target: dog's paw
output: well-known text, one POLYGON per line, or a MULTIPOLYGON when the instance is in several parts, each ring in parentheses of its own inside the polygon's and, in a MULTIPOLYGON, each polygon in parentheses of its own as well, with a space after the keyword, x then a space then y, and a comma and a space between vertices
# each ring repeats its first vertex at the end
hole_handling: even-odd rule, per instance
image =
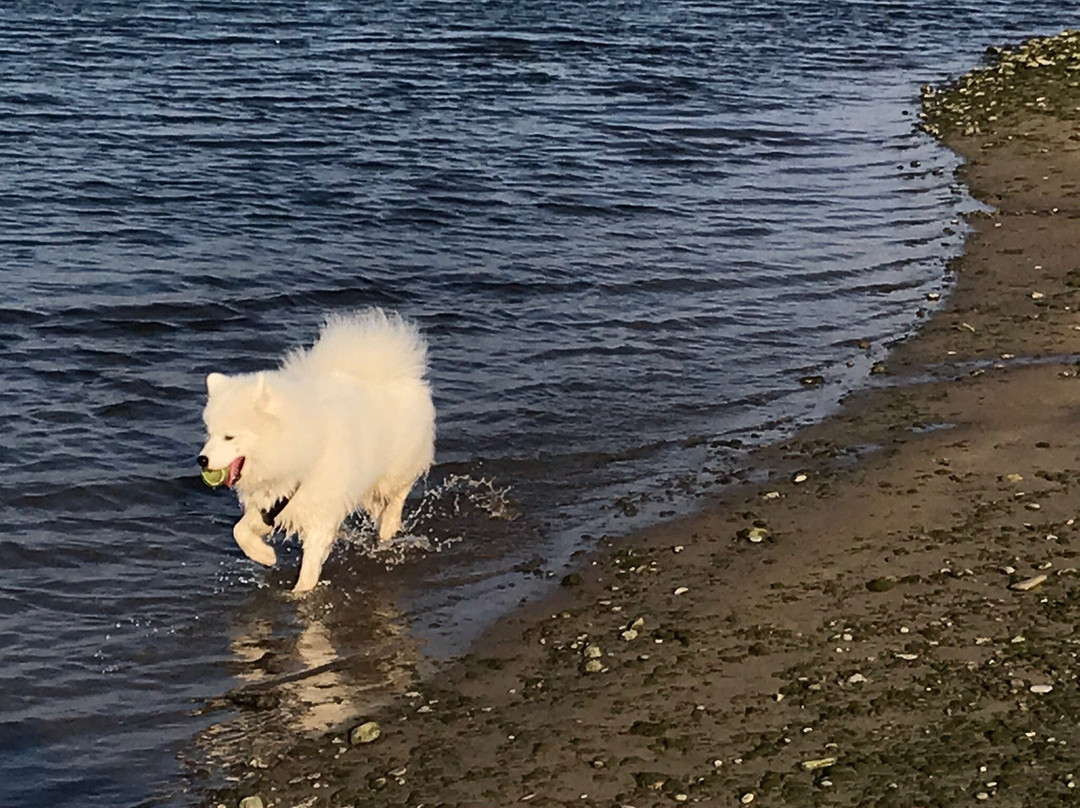
POLYGON ((261 536, 250 530, 242 522, 234 526, 233 532, 234 538, 239 546, 248 558, 260 564, 273 567, 276 563, 276 553, 272 546, 266 543, 261 536))
POLYGON ((306 581, 302 578, 296 582, 291 592, 295 596, 303 596, 312 591, 318 584, 317 580, 313 582, 306 581))
POLYGON ((276 551, 270 546, 261 541, 256 544, 241 548, 250 559, 262 565, 271 567, 276 564, 276 551))
POLYGON ((385 547, 390 545, 395 537, 402 531, 402 525, 400 519, 397 520, 384 522, 379 525, 377 530, 378 540, 379 547, 385 547))

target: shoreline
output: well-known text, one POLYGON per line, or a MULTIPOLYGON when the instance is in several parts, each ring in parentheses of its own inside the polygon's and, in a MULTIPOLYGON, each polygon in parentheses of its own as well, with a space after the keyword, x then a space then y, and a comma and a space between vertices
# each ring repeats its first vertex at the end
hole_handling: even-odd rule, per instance
MULTIPOLYGON (((509 805, 655 806, 698 802, 716 805, 952 805, 981 799, 1011 805, 1056 803, 1075 793, 1073 753, 1080 731, 1068 717, 1080 707, 1071 630, 1080 615, 1080 507, 1068 494, 1080 477, 1080 437, 1074 435, 1080 392, 1073 355, 1080 353, 1080 263, 1072 264, 1080 209, 1080 145, 1074 120, 1024 101, 992 122, 978 116, 966 77, 1001 81, 1004 70, 976 69, 941 92, 923 94, 928 128, 967 160, 963 172, 971 194, 995 209, 969 217, 971 228, 948 301, 885 359, 884 382, 850 394, 838 412, 787 441, 752 452, 754 467, 778 469, 768 482, 737 487, 695 514, 601 546, 553 594, 502 619, 462 658, 372 716, 382 731, 374 742, 350 745, 347 730, 299 741, 291 753, 263 768, 244 764, 228 772, 235 784, 207 796, 204 804, 233 806, 256 794, 264 806, 509 805)), ((1080 92, 1060 90, 1060 61, 1046 67, 1026 53, 1032 88, 1051 75, 1063 110, 1080 107, 1080 92)))

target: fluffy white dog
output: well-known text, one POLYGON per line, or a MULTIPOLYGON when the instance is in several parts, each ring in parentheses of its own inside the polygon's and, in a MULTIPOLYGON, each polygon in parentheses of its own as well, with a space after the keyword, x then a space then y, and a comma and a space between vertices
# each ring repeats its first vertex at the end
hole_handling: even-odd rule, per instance
POLYGON ((206 379, 208 399, 203 415, 208 437, 197 459, 207 483, 235 488, 244 512, 232 533, 246 556, 264 565, 276 564, 275 551, 264 539, 276 529, 300 535, 304 554, 294 592, 310 591, 318 582, 321 570, 344 519, 360 507, 375 521, 380 543, 386 543, 400 530, 403 504, 411 487, 430 467, 434 455, 435 411, 426 379, 426 344, 416 328, 399 316, 376 308, 349 315, 328 317, 314 346, 289 353, 278 370, 231 376, 212 372, 206 379))

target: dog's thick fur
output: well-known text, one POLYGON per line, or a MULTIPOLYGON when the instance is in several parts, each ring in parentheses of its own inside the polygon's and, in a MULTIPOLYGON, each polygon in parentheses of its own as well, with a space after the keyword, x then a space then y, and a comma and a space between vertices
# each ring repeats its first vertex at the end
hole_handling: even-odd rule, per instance
POLYGON ((274 565, 277 554, 264 539, 276 528, 299 535, 304 550, 295 592, 310 590, 317 584, 323 565, 345 517, 361 507, 376 523, 380 543, 388 542, 401 528, 402 509, 407 493, 433 462, 435 411, 426 379, 426 344, 415 327, 397 315, 376 308, 345 316, 330 316, 312 348, 292 351, 277 370, 232 376, 212 372, 206 379, 208 399, 203 415, 208 437, 198 459, 204 469, 228 469, 227 484, 235 488, 245 513, 232 530, 238 544, 248 557, 264 565, 274 565), (287 498, 288 504, 273 518, 274 506, 287 498))

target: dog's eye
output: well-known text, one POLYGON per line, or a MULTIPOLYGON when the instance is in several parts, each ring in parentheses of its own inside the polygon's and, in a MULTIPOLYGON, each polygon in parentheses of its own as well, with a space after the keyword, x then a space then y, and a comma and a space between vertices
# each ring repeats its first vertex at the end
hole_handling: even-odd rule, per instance
POLYGON ((233 435, 226 435, 222 438, 226 441, 231 441, 235 438, 234 437, 233 435))

